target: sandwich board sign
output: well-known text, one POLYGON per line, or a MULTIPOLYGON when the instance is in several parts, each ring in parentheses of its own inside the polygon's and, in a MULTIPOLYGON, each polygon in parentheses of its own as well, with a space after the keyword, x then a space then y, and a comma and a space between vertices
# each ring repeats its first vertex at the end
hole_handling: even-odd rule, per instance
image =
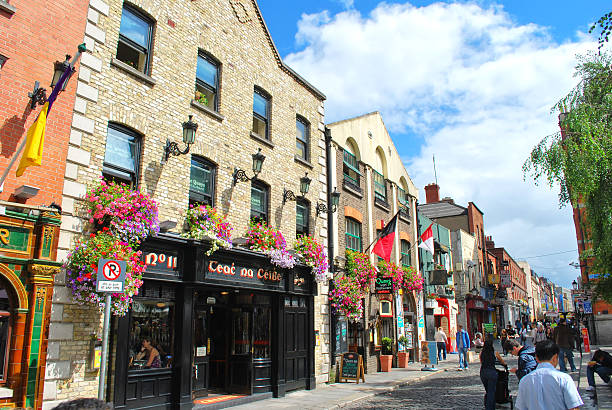
POLYGON ((96 291, 101 292, 122 293, 124 289, 125 274, 127 267, 126 261, 103 259, 99 259, 98 266, 96 291))

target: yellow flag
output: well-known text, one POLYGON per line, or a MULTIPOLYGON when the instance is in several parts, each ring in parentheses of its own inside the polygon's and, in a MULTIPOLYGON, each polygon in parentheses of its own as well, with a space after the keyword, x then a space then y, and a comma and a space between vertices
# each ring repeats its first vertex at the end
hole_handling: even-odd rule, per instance
POLYGON ((48 108, 48 102, 44 104, 38 116, 38 117, 28 130, 26 138, 26 145, 16 172, 16 176, 20 177, 24 172, 27 167, 33 165, 40 166, 42 161, 43 148, 48 108))

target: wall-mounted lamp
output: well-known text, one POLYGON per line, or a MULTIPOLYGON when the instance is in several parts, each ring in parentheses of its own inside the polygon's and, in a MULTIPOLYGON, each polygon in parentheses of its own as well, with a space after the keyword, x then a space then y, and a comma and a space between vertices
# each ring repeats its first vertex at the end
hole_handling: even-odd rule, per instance
POLYGON ((323 203, 317 203, 316 210, 316 214, 318 217, 320 213, 328 212, 329 213, 335 213, 337 209, 339 202, 340 194, 335 187, 333 192, 330 194, 331 200, 331 204, 330 202, 331 207, 329 208, 323 203))
POLYGON ((178 143, 171 141, 167 138, 163 163, 167 161, 171 155, 176 156, 183 155, 189 153, 190 145, 194 143, 195 139, 195 135, 198 127, 198 124, 192 121, 192 115, 189 115, 189 120, 182 123, 183 133, 183 141, 186 145, 186 149, 182 150, 179 149, 178 143))
POLYGON ((233 185, 236 185, 238 181, 243 182, 247 182, 253 179, 256 179, 260 172, 261 172, 263 163, 266 157, 261 152, 261 148, 259 148, 257 153, 251 155, 253 161, 252 166, 252 170, 254 174, 253 178, 249 178, 244 170, 235 168, 233 176, 233 185))
MULTIPOLYGON (((31 109, 35 108, 37 104, 42 105, 47 101, 46 90, 45 88, 41 88, 39 82, 35 81, 34 88, 32 92, 28 93, 30 100, 30 105, 31 109)), ((58 61, 54 62, 54 72, 50 86, 52 88, 56 86, 62 75, 70 65, 70 55, 66 55, 66 60, 62 62, 58 61)), ((75 68, 73 66, 70 73, 66 79, 63 83, 60 91, 64 91, 71 76, 75 72, 75 68)))
MULTIPOLYGON (((306 172, 304 177, 300 177, 300 191, 302 199, 308 192, 311 180, 307 175, 309 174, 306 172)), ((293 191, 284 189, 283 200, 283 204, 289 201, 296 201, 297 199, 293 191)))
POLYGON ((572 287, 574 290, 578 290, 578 284, 576 280, 575 279, 572 283, 572 287))

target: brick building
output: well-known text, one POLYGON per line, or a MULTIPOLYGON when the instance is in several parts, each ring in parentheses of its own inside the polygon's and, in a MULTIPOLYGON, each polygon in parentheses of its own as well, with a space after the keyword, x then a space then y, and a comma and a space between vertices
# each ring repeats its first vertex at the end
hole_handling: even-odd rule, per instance
MULTIPOLYGON (((399 212, 391 261, 399 266, 418 266, 416 247, 416 234, 415 211, 417 191, 403 165, 400 157, 389 135, 379 112, 373 112, 327 125, 331 135, 331 169, 335 169, 330 186, 341 192, 338 210, 333 219, 333 249, 336 257, 343 260, 347 249, 362 252, 377 238, 377 233, 399 212)), ((391 337, 394 341, 394 350, 396 350, 399 331, 411 338, 413 356, 417 353, 418 340, 417 325, 421 306, 420 296, 413 292, 407 292, 401 295, 376 293, 373 285, 365 301, 363 322, 350 323, 340 320, 336 322, 336 338, 342 330, 341 326, 348 326, 347 349, 363 355, 367 372, 377 372, 382 337, 391 337), (398 329, 397 315, 402 316, 408 330, 398 329), (381 305, 390 306, 390 310, 383 309, 381 305)), ((375 264, 379 261, 376 255, 370 254, 371 263, 375 264)), ((336 354, 343 353, 340 343, 336 343, 336 354)), ((342 271, 335 275, 343 275, 342 271)))
POLYGON ((33 93, 36 80, 49 96, 56 61, 64 61, 66 54, 76 54, 86 22, 87 5, 77 0, 40 1, 4 0, 0 2, 0 175, 8 172, 0 193, 0 407, 17 407, 40 408, 43 400, 43 384, 46 368, 47 342, 53 294, 53 281, 61 266, 56 257, 60 224, 60 215, 55 204, 61 204, 65 162, 76 90, 76 81, 70 81, 54 103, 47 119, 42 165, 28 167, 22 176, 16 178, 16 171, 21 155, 19 150, 29 128, 40 112, 44 99, 32 106, 28 93, 33 93))
MULTIPOLYGON (((168 231, 141 244, 147 268, 144 284, 128 315, 114 320, 107 398, 119 409, 149 406, 189 406, 210 392, 283 396, 288 389, 310 388, 329 379, 329 321, 326 283, 317 284, 303 265, 265 282, 215 276, 216 267, 240 266, 245 269, 273 271, 268 258, 240 246, 239 237, 245 234, 251 216, 260 218, 283 232, 290 249, 297 234, 310 234, 325 245, 327 241, 327 215, 314 213, 317 205, 326 205, 326 180, 323 95, 281 60, 255 0, 197 1, 189 2, 138 0, 127 3, 117 0, 90 0, 85 38, 90 54, 82 63, 74 116, 70 126, 70 140, 62 201, 64 212, 60 237, 60 258, 65 257, 82 232, 93 228, 80 217, 83 194, 102 177, 123 181, 151 195, 159 206, 159 217, 168 231), (191 202, 213 204, 234 226, 235 249, 218 251, 206 257, 207 243, 182 238, 185 212, 191 202), (133 357, 145 336, 164 349, 161 369, 141 369, 133 357), (198 124, 195 141, 186 154, 165 156, 167 141, 177 141, 182 151, 181 124, 189 119, 198 124), (266 157, 260 172, 252 177, 252 156, 259 152, 266 157), (311 181, 308 193, 300 196, 300 180, 307 173, 311 181), (176 265, 163 267, 153 260, 176 260, 176 265), (162 326, 168 331, 160 333, 155 326, 162 326)), ((97 396, 98 373, 91 359, 91 342, 101 335, 100 314, 96 308, 72 304, 71 293, 60 276, 56 281, 49 358, 46 387, 47 407, 76 395, 97 396)))

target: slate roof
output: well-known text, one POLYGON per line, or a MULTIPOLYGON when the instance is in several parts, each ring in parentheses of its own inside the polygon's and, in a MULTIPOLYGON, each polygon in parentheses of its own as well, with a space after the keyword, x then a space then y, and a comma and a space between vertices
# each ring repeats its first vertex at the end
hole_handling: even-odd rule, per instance
POLYGON ((420 212, 426 216, 431 219, 434 218, 447 217, 454 216, 467 215, 468 211, 467 208, 457 205, 442 201, 440 202, 421 204, 418 205, 418 212, 420 212))

